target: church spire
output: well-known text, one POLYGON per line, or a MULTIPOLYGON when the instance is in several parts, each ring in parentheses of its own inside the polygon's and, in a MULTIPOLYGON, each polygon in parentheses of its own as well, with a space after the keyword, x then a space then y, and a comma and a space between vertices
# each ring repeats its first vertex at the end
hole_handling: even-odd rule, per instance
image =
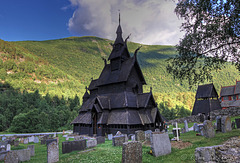
POLYGON ((114 45, 119 44, 119 43, 122 44, 124 43, 122 36, 122 31, 120 23, 120 12, 119 15, 119 24, 116 32, 117 36, 116 41, 115 39, 114 45))

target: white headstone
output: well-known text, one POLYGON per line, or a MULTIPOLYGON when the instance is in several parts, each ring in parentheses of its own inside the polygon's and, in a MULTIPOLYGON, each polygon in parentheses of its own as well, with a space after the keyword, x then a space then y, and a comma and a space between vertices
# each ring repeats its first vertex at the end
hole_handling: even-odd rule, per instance
POLYGON ((66 137, 66 141, 70 140, 69 139, 69 137, 66 137))
POLYGON ((28 142, 34 142, 34 136, 30 136, 32 137, 28 137, 28 142))
POLYGON ((39 143, 39 138, 38 137, 34 137, 34 143, 39 143))
POLYGON ((11 149, 11 145, 9 144, 7 144, 6 151, 10 151, 11 149))
POLYGON ((108 140, 112 140, 113 135, 112 134, 108 134, 108 140))
POLYGON ((132 135, 131 138, 132 141, 135 141, 135 135, 132 135))

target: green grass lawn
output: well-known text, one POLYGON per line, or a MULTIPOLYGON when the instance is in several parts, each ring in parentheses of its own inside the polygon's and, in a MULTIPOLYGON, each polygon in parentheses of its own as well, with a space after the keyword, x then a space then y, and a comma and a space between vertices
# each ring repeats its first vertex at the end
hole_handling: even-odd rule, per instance
MULTIPOLYGON (((162 162, 171 163, 171 162, 176 163, 182 162, 186 163, 195 162, 194 150, 198 147, 202 147, 222 144, 231 137, 240 136, 240 129, 235 129, 230 132, 226 133, 216 133, 216 136, 213 138, 206 138, 202 136, 196 136, 196 134, 193 130, 187 133, 181 134, 180 139, 184 142, 189 142, 193 144, 185 149, 178 149, 172 147, 172 153, 168 155, 157 157, 150 155, 149 152, 152 148, 145 146, 142 147, 142 154, 143 158, 142 159, 144 163, 162 162)), ((66 154, 62 154, 62 142, 65 141, 65 137, 62 137, 62 135, 59 135, 59 162, 64 163, 70 162, 73 163, 77 163, 81 162, 86 163, 120 163, 122 158, 122 147, 112 147, 112 141, 106 140, 105 144, 100 144, 91 151, 87 152, 74 151, 66 154)), ((40 145, 40 141, 38 144, 31 143, 29 144, 21 144, 17 147, 12 147, 12 150, 22 149, 27 148, 28 145, 33 144, 35 145, 35 156, 30 158, 32 159, 28 162, 35 163, 40 163, 47 162, 47 145, 40 145)), ((239 116, 231 118, 233 120, 240 117, 239 116)), ((184 126, 184 124, 179 124, 180 128, 184 126)), ((194 123, 189 123, 190 128, 194 123)))

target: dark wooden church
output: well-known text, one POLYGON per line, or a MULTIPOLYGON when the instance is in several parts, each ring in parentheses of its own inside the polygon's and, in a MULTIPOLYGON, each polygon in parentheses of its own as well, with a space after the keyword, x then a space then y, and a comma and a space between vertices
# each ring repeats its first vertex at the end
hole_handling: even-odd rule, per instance
POLYGON ((143 93, 143 86, 146 82, 143 75, 137 59, 137 52, 139 48, 135 51, 134 55, 131 57, 127 47, 127 39, 124 41, 122 37, 122 30, 120 24, 120 17, 119 20, 119 25, 116 32, 118 34, 114 43, 112 51, 109 56, 110 65, 105 61, 105 65, 98 79, 92 80, 83 97, 83 103, 78 116, 72 121, 73 127, 73 132, 81 135, 85 134, 90 136, 95 135, 99 136, 111 133, 115 135, 117 131, 127 134, 133 134, 137 130, 153 130, 156 128, 162 129, 162 119, 154 99, 151 91, 148 93, 143 93), (88 92, 89 89, 90 95, 88 92))
POLYGON ((218 98, 218 94, 213 84, 205 84, 207 85, 202 85, 198 86, 197 93, 196 93, 194 106, 192 111, 192 115, 196 115, 200 113, 205 115, 208 116, 211 111, 221 109, 221 106, 218 98))

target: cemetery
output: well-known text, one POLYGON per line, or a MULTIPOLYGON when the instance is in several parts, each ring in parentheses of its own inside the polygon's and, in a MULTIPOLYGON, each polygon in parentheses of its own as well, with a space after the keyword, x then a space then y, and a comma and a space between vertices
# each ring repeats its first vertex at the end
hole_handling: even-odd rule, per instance
POLYGON ((100 137, 92 137, 85 135, 79 135, 66 133, 64 134, 52 134, 43 136, 30 136, 24 138, 20 136, 11 137, 5 136, 0 137, 1 143, 0 162, 11 162, 26 161, 35 163, 39 162, 123 162, 196 162, 211 161, 225 159, 239 159, 239 153, 237 152, 240 148, 239 144, 240 140, 240 127, 235 124, 239 123, 240 116, 232 117, 221 116, 212 121, 207 120, 203 123, 197 122, 174 123, 169 125, 168 132, 150 131, 137 131, 133 134, 127 135, 120 132, 112 135, 111 134, 100 137), (21 140, 39 140, 37 141, 28 141, 28 143, 21 140), (231 157, 225 154, 232 151, 231 157), (221 119, 221 123, 219 123, 219 119, 221 119), (232 122, 235 122, 233 127, 232 122))

